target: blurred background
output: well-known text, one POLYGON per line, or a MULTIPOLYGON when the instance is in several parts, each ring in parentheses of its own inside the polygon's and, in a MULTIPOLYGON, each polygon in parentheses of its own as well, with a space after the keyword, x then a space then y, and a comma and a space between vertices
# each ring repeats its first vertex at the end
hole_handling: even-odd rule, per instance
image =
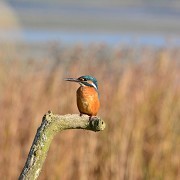
POLYGON ((91 75, 96 77, 99 83, 101 107, 99 114, 106 122, 107 126, 103 132, 97 133, 78 130, 67 130, 57 135, 53 141, 39 179, 43 180, 56 179, 104 180, 108 179, 117 180, 156 179, 175 180, 180 179, 180 62, 180 0, 158 0, 154 1, 140 0, 123 0, 119 1, 95 0, 88 1, 84 0, 35 0, 1 0, 0 5, 0 114, 0 179, 4 180, 17 179, 23 167, 36 132, 41 122, 42 116, 49 110, 59 114, 78 113, 76 105, 76 90, 79 85, 64 82, 64 77, 78 77, 82 75, 91 75))

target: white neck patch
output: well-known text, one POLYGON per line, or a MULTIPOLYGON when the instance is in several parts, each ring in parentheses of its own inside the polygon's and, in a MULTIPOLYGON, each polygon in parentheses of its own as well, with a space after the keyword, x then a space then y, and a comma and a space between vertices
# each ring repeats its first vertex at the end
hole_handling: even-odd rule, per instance
MULTIPOLYGON (((97 90, 98 90, 97 87, 93 82, 90 83, 86 82, 91 85, 97 90)), ((86 85, 80 82, 79 84, 84 87, 88 85, 86 85)))
POLYGON ((97 91, 97 89, 96 85, 92 82, 91 86, 92 85, 97 91))

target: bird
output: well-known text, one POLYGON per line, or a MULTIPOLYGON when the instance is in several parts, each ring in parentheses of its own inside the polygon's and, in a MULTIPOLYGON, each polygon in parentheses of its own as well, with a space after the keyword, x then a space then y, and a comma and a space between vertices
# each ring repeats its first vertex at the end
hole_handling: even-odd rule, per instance
POLYGON ((96 78, 89 75, 84 75, 78 78, 66 78, 65 81, 75 82, 80 84, 80 86, 77 90, 76 94, 77 106, 81 117, 84 113, 85 114, 89 116, 89 120, 91 120, 93 116, 96 116, 100 107, 99 93, 98 88, 98 84, 96 78))

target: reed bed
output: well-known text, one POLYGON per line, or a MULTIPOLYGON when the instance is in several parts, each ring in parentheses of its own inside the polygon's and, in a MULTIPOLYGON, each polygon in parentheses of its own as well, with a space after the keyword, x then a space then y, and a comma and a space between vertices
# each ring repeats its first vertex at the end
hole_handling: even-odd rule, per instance
POLYGON ((49 109, 58 114, 78 113, 76 105, 76 94, 77 84, 69 83, 62 80, 66 77, 77 77, 88 74, 96 77, 99 83, 101 107, 99 114, 106 122, 107 126, 103 132, 96 133, 80 130, 67 130, 57 135, 50 147, 47 158, 40 176, 40 180, 63 179, 69 180, 73 179, 84 180, 119 180, 128 179, 132 180, 145 179, 151 179, 176 180, 180 179, 180 161, 179 157, 180 147, 180 53, 178 48, 168 48, 134 47, 122 46, 111 48, 103 44, 92 44, 87 46, 79 45, 68 47, 54 46, 49 49, 49 56, 45 57, 38 57, 25 59, 19 50, 12 54, 8 52, 0 51, 0 114, 1 118, 0 123, 0 179, 4 180, 17 179, 24 165, 32 142, 37 129, 41 122, 42 117, 49 109))

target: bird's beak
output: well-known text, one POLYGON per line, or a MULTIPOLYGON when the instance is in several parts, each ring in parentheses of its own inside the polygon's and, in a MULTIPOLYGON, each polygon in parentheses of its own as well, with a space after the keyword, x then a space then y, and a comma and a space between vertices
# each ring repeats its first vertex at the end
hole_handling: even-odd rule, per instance
POLYGON ((66 78, 63 80, 73 82, 79 82, 77 83, 81 82, 79 79, 73 78, 66 78))

